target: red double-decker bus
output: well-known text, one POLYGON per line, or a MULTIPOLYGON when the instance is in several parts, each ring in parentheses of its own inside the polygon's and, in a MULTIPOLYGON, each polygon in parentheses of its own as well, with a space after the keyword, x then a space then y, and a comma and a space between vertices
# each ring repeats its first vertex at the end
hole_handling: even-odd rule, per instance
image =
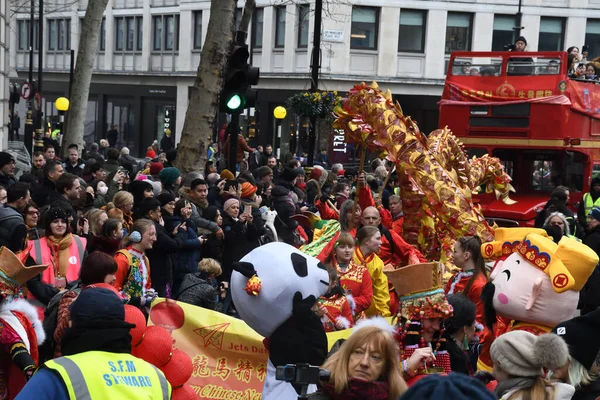
POLYGON ((464 144, 470 156, 488 154, 498 157, 513 180, 516 193, 510 196, 518 203, 508 206, 490 194, 481 194, 473 198, 482 206, 485 217, 503 226, 532 226, 538 211, 548 199, 550 193, 556 186, 563 185, 570 189, 571 202, 574 212, 585 191, 589 191, 592 177, 600 173, 600 86, 591 81, 569 79, 567 73, 567 52, 454 52, 450 58, 440 109, 440 127, 448 126, 464 144))

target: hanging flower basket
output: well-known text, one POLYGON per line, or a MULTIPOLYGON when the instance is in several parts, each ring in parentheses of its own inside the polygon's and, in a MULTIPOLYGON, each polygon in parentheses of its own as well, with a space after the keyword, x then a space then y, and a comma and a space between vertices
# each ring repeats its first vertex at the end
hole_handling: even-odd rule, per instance
POLYGON ((305 117, 326 118, 326 119, 333 118, 333 110, 336 106, 341 105, 342 97, 338 95, 337 91, 325 91, 321 92, 301 92, 287 99, 286 104, 286 108, 301 117, 305 117))

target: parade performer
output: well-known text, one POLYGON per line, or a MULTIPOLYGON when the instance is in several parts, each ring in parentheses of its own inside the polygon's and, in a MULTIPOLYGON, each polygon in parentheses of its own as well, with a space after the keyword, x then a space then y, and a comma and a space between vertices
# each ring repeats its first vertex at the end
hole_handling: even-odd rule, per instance
POLYGON ((320 297, 314 307, 314 310, 321 319, 325 332, 332 332, 351 328, 353 325, 353 317, 351 311, 349 302, 339 281, 339 277, 335 269, 328 268, 330 284, 330 288, 326 294, 320 297))
MULTIPOLYGON (((510 255, 503 261, 498 262, 490 277, 491 281, 484 288, 483 295, 486 323, 491 330, 499 315, 510 320, 507 331, 522 330, 538 335, 548 333, 556 324, 576 316, 579 293, 594 270, 599 260, 595 252, 583 244, 564 237, 558 244, 538 233, 528 233, 520 242, 505 240, 501 246, 502 252, 510 255)), ((498 246, 498 241, 482 245, 482 254, 491 255, 498 246)), ((477 368, 491 370, 490 359, 481 354, 477 368)), ((509 236, 504 232, 499 230, 502 236, 509 236)))
POLYGON ((443 320, 452 316, 453 312, 452 306, 447 302, 442 285, 442 266, 438 263, 428 263, 411 265, 394 270, 386 272, 399 296, 400 306, 397 316, 396 329, 396 336, 400 346, 402 365, 405 377, 409 386, 425 375, 451 372, 451 364, 446 345, 446 340, 443 335, 443 320))
POLYGON ((0 252, 0 339, 1 348, 0 353, 0 400, 14 399, 34 373, 39 361, 39 355, 38 346, 42 344, 46 337, 36 309, 23 298, 22 287, 29 279, 40 274, 46 269, 48 265, 25 267, 21 261, 7 247, 1 247, 0 252))
POLYGON ((233 272, 231 278, 231 287, 232 299, 241 318, 255 331, 266 338, 265 345, 269 349, 268 369, 261 397, 265 400, 286 399, 296 399, 302 390, 289 383, 275 380, 276 368, 288 364, 307 363, 315 366, 322 365, 327 355, 327 338, 320 319, 312 310, 318 298, 329 290, 329 277, 326 267, 315 258, 305 255, 292 246, 281 242, 272 242, 254 249, 238 262, 233 264, 233 272))
POLYGON ((327 264, 332 268, 336 269, 343 289, 349 302, 353 318, 355 322, 365 317, 365 311, 371 306, 373 295, 372 281, 368 270, 365 266, 357 264, 352 260, 355 251, 354 238, 346 232, 342 232, 337 240, 334 252, 327 264))

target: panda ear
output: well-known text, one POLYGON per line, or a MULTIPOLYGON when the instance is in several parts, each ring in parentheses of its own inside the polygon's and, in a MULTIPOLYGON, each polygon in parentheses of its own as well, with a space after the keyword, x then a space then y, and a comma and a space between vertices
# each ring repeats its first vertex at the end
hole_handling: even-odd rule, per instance
POLYGON ((253 277, 251 276, 257 275, 257 273, 252 263, 241 261, 243 262, 237 262, 233 263, 232 268, 244 276, 249 279, 253 277))

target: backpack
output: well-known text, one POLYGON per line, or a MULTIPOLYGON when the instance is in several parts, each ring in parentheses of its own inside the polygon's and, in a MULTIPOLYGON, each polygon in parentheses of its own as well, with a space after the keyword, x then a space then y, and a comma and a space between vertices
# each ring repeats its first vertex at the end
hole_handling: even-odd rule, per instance
POLYGON ((57 328, 60 302, 65 294, 70 291, 75 292, 78 296, 82 289, 80 279, 69 283, 66 289, 58 293, 51 299, 46 308, 44 313, 43 328, 46 335, 46 339, 43 344, 39 347, 40 365, 45 361, 53 359, 56 346, 54 339, 54 333, 57 328))

